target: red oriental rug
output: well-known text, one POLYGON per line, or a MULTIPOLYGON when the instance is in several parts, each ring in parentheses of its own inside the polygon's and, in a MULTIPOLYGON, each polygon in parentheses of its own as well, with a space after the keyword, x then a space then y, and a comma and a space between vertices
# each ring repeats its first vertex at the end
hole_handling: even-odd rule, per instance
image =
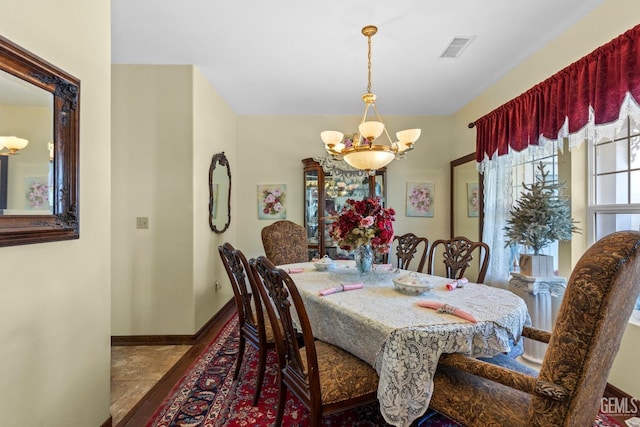
MULTIPOLYGON (((197 358, 186 373, 169 394, 145 427, 166 427, 271 426, 275 420, 277 399, 277 376, 275 368, 275 352, 269 354, 262 393, 257 407, 252 406, 253 391, 255 387, 255 370, 257 363, 257 352, 248 344, 245 354, 246 360, 237 382, 233 382, 232 377, 238 346, 237 316, 234 316, 223 328, 216 338, 202 354, 197 358)), ((377 403, 325 417, 322 425, 333 426, 388 426, 379 411, 377 403)), ((283 426, 304 427, 309 425, 307 409, 289 393, 284 415, 283 426)), ((460 427, 460 425, 439 414, 435 414, 429 418, 421 422, 420 427, 460 427)), ((620 427, 620 425, 604 414, 600 414, 592 427, 620 427)))

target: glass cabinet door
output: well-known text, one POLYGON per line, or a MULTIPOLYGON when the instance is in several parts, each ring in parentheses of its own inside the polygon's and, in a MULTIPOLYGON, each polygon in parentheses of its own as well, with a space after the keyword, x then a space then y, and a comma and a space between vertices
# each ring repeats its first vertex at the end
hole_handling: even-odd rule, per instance
POLYGON ((328 255, 333 259, 352 259, 352 254, 339 248, 329 235, 330 227, 335 218, 342 209, 348 199, 362 200, 368 197, 379 197, 385 206, 385 170, 377 171, 374 176, 346 178, 342 176, 338 178, 323 170, 319 163, 310 158, 303 160, 304 168, 304 193, 305 226, 307 233, 309 257, 313 258, 328 255))
POLYGON ((304 175, 305 201, 305 226, 307 234, 309 257, 311 259, 320 255, 319 228, 319 189, 318 170, 307 170, 304 175))

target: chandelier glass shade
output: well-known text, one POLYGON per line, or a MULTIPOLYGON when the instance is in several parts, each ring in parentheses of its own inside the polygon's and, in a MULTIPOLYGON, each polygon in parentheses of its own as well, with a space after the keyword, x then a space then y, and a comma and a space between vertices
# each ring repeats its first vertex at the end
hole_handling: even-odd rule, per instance
POLYGON ((396 132, 396 140, 392 140, 378 112, 376 105, 376 95, 371 92, 371 37, 377 33, 377 28, 372 25, 362 28, 362 34, 368 38, 368 78, 367 93, 361 96, 365 106, 365 110, 357 132, 352 139, 344 139, 344 134, 337 131, 321 131, 321 138, 324 142, 326 151, 333 156, 341 158, 348 164, 354 168, 371 172, 386 166, 395 159, 404 157, 406 152, 412 150, 415 142, 420 136, 421 129, 410 129, 396 132), (377 120, 367 120, 370 107, 373 111, 377 120), (389 143, 376 140, 384 133, 389 143))
POLYGON ((0 155, 15 155, 21 149, 25 148, 28 144, 28 140, 20 138, 13 136, 0 136, 0 155), (5 149, 9 151, 2 151, 5 149))

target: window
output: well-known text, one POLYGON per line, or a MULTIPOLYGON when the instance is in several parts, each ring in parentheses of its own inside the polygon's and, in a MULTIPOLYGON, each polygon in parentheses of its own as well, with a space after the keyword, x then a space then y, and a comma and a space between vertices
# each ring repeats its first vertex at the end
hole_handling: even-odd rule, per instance
MULTIPOLYGON (((538 179, 540 174, 537 168, 539 163, 543 163, 548 174, 547 179, 548 183, 558 183, 558 162, 557 151, 542 150, 534 151, 531 150, 531 155, 519 158, 514 163, 512 167, 512 177, 511 181, 512 185, 512 205, 520 197, 522 192, 525 191, 523 184, 529 185, 533 183, 538 179)), ((553 256, 554 264, 554 271, 558 271, 558 243, 557 241, 541 250, 541 254, 549 255, 553 256)))
MULTIPOLYGON (((589 152, 589 162, 591 170, 589 218, 589 240, 590 244, 613 232, 623 230, 640 230, 640 124, 631 117, 628 117, 622 129, 615 132, 613 139, 602 140, 590 143, 589 152)), ((640 310, 640 297, 636 305, 636 310, 640 310)))

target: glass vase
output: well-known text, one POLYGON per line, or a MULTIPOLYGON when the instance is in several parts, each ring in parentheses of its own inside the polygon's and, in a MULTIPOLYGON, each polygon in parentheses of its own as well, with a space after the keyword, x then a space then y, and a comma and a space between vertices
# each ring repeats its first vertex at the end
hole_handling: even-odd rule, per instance
POLYGON ((368 274, 371 270, 373 265, 373 261, 374 257, 373 252, 371 245, 362 245, 354 249, 354 257, 356 265, 360 275, 364 275, 368 274))

